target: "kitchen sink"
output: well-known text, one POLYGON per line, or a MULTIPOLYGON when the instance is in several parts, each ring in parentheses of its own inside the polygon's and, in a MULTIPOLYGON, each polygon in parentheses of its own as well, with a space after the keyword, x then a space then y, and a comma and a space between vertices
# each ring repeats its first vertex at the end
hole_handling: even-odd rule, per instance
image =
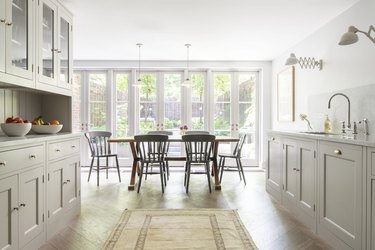
POLYGON ((338 134, 332 133, 323 132, 315 131, 304 131, 300 133, 302 133, 316 135, 336 135, 338 134))

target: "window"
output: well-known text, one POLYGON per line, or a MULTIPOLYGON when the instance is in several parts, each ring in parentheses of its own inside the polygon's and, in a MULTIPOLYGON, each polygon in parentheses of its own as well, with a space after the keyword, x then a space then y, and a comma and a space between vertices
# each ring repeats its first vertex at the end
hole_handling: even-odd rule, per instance
POLYGON ((72 131, 77 132, 82 130, 82 122, 81 118, 83 114, 82 113, 81 107, 82 103, 81 101, 82 81, 82 74, 80 73, 75 73, 73 76, 72 93, 73 91, 72 100, 72 131))
POLYGON ((205 130, 204 121, 205 113, 204 109, 205 105, 204 106, 205 100, 204 101, 205 90, 205 75, 202 73, 194 73, 190 76, 192 82, 191 91, 192 113, 192 130, 205 130))
POLYGON ((116 73, 115 75, 116 93, 116 105, 115 110, 116 108, 115 130, 115 135, 118 137, 126 137, 129 133, 129 122, 128 111, 129 95, 128 90, 129 78, 129 74, 127 73, 116 73))
POLYGON ((181 125, 181 74, 171 73, 166 73, 163 75, 164 81, 164 130, 178 130, 181 125))
POLYGON ((106 130, 107 128, 106 122, 107 116, 106 97, 107 99, 107 78, 105 73, 90 73, 89 76, 89 122, 91 130, 106 130))
POLYGON ((232 77, 231 73, 215 73, 214 76, 214 99, 215 103, 214 124, 215 135, 222 135, 227 136, 231 135, 231 126, 230 128, 231 120, 231 85, 232 77))
POLYGON ((157 103, 156 105, 157 97, 157 79, 156 74, 152 73, 146 74, 141 74, 141 78, 143 82, 142 87, 141 85, 139 93, 140 103, 140 123, 139 134, 145 134, 149 131, 156 130, 157 108, 157 103))

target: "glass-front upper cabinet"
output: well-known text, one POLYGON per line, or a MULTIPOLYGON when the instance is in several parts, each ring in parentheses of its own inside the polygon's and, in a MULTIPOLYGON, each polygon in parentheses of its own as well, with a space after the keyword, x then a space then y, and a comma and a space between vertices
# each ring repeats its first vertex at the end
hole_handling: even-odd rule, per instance
POLYGON ((39 52, 39 82, 61 87, 67 89, 72 89, 72 20, 62 7, 61 8, 53 2, 49 0, 41 0, 39 3, 39 52))
POLYGON ((3 17, 1 24, 5 30, 5 46, 6 50, 5 57, 5 72, 10 74, 28 79, 33 79, 33 38, 33 10, 34 2, 31 0, 16 0, 6 1, 2 0, 5 4, 5 20, 3 17))
POLYGON ((57 85, 57 53, 58 53, 56 36, 57 32, 57 7, 52 1, 44 0, 39 2, 39 46, 38 44, 39 51, 38 68, 39 82, 45 83, 53 85, 57 85))
POLYGON ((72 87, 72 28, 72 21, 70 17, 63 11, 59 9, 58 26, 58 66, 59 70, 58 77, 58 85, 61 87, 71 89, 72 87))
MULTIPOLYGON (((5 0, 0 0, 0 55, 5 55, 5 32, 6 15, 5 10, 5 0)), ((5 58, 4 56, 0 56, 0 72, 5 72, 5 58)))

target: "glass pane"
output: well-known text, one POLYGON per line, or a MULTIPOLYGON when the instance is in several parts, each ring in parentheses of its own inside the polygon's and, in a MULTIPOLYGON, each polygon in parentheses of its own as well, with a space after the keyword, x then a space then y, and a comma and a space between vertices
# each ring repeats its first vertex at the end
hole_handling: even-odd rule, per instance
POLYGON ((106 130, 106 74, 89 74, 89 124, 91 125, 90 130, 106 130))
POLYGON ((231 130, 230 126, 231 120, 231 74, 227 73, 220 73, 214 75, 214 87, 215 107, 214 126, 216 135, 223 135, 228 136, 231 134, 231 130))
POLYGON ((72 105, 72 113, 73 127, 73 131, 76 132, 81 131, 81 93, 82 79, 82 75, 79 73, 75 74, 73 74, 73 86, 72 105))
MULTIPOLYGON (((128 107, 129 95, 128 91, 129 81, 129 73, 117 73, 116 76, 116 118, 115 122, 116 126, 115 133, 114 133, 116 137, 125 137, 129 135, 128 116, 128 107)), ((117 153, 120 158, 128 158, 130 153, 129 148, 129 143, 121 143, 116 145, 117 147, 117 153)))
POLYGON ((178 130, 181 125, 181 74, 164 74, 164 110, 165 114, 164 121, 164 130, 178 130))
POLYGON ((256 88, 255 75, 250 73, 244 73, 239 75, 239 134, 246 134, 247 138, 243 147, 242 153, 243 157, 253 159, 255 158, 255 152, 256 138, 255 134, 256 124, 256 88))
POLYGON ((192 130, 204 130, 204 93, 205 79, 203 74, 193 74, 191 75, 192 87, 191 85, 192 91, 192 130))
POLYGON ((70 51, 69 44, 69 33, 70 35, 69 28, 69 24, 65 19, 61 18, 60 21, 60 49, 59 53, 60 63, 60 81, 67 83, 69 82, 69 66, 70 68, 69 61, 69 49, 70 51))
POLYGON ((54 12, 50 7, 45 4, 43 4, 43 20, 42 27, 43 25, 42 38, 43 42, 42 46, 42 71, 43 75, 52 78, 54 78, 54 42, 54 35, 53 37, 54 31, 54 12))
POLYGON ((13 66, 27 70, 29 66, 28 63, 28 4, 28 0, 12 0, 12 41, 11 58, 13 66))
POLYGON ((226 101, 230 101, 230 96, 231 90, 230 92, 231 86, 231 74, 227 74, 223 73, 224 74, 215 74, 214 77, 215 98, 215 101, 218 102, 226 101))
POLYGON ((117 137, 125 137, 127 136, 129 131, 127 130, 129 129, 128 124, 128 85, 129 75, 127 74, 116 74, 116 122, 115 120, 116 127, 116 131, 115 133, 117 137))
POLYGON ((146 74, 141 74, 141 78, 143 82, 143 84, 139 91, 140 101, 140 120, 139 127, 140 125, 139 131, 141 134, 145 134, 149 131, 156 130, 156 117, 157 113, 156 96, 157 96, 156 81, 157 79, 155 74, 150 73, 146 74))

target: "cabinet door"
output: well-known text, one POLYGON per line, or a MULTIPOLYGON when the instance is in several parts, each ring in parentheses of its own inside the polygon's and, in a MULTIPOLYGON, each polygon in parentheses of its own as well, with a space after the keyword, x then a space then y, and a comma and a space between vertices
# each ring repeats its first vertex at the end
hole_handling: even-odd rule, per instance
POLYGON ((316 167, 316 147, 315 142, 307 142, 300 141, 298 144, 298 167, 297 172, 298 192, 297 207, 301 209, 306 213, 312 217, 315 217, 315 207, 316 197, 315 193, 316 167))
POLYGON ((0 179, 0 249, 18 249, 18 212, 17 214, 18 206, 18 180, 17 176, 12 176, 4 179, 0 179))
POLYGON ((72 62, 73 64, 72 57, 72 21, 68 14, 60 7, 58 15, 58 35, 59 33, 58 40, 58 71, 59 69, 58 78, 58 86, 68 89, 72 89, 72 62))
POLYGON ((357 249, 361 249, 362 201, 362 173, 363 169, 362 160, 362 147, 359 146, 325 142, 319 144, 319 198, 320 202, 319 209, 319 227, 324 227, 325 230, 329 232, 337 238, 351 247, 357 249))
MULTIPOLYGON (((5 25, 6 20, 5 9, 5 0, 0 0, 0 55, 5 55, 5 29, 6 23, 5 25)), ((0 72, 5 72, 5 56, 0 56, 0 72)))
POLYGON ((48 205, 47 203, 48 211, 48 217, 51 222, 58 219, 63 214, 64 206, 63 196, 64 168, 64 161, 60 161, 49 165, 48 170, 48 186, 47 193, 48 205))
POLYGON ((34 5, 32 0, 11 0, 7 2, 6 11, 7 18, 6 19, 6 53, 6 73, 32 80, 33 78, 33 58, 34 42, 33 44, 34 25, 33 21, 34 5))
POLYGON ((370 245, 369 249, 375 250, 375 179, 372 179, 371 182, 371 199, 369 203, 370 203, 370 221, 369 219, 370 225, 370 231, 368 235, 369 235, 370 239, 370 245))
POLYGON ((297 156, 298 151, 297 149, 297 145, 296 141, 288 139, 284 139, 283 142, 283 146, 284 154, 283 152, 284 171, 284 175, 283 198, 283 204, 291 210, 293 210, 296 204, 297 190, 297 181, 296 174, 298 169, 297 156))
POLYGON ((74 206, 78 203, 79 203, 80 187, 80 179, 79 181, 80 173, 80 165, 79 158, 74 157, 66 160, 66 163, 64 169, 64 203, 65 209, 68 209, 74 206))
POLYGON ((44 202, 43 181, 43 167, 39 167, 39 168, 25 172, 19 175, 19 244, 21 248, 24 246, 38 235, 43 232, 43 214, 44 210, 43 206, 44 202))
POLYGON ((58 53, 56 36, 57 32, 57 7, 52 1, 46 0, 40 0, 38 8, 39 22, 38 49, 39 53, 38 66, 38 78, 40 82, 53 85, 57 85, 57 53, 58 53))
POLYGON ((268 141, 268 155, 267 176, 267 184, 277 192, 281 192, 282 176, 281 174, 282 170, 282 158, 281 143, 279 138, 271 137, 268 141))

